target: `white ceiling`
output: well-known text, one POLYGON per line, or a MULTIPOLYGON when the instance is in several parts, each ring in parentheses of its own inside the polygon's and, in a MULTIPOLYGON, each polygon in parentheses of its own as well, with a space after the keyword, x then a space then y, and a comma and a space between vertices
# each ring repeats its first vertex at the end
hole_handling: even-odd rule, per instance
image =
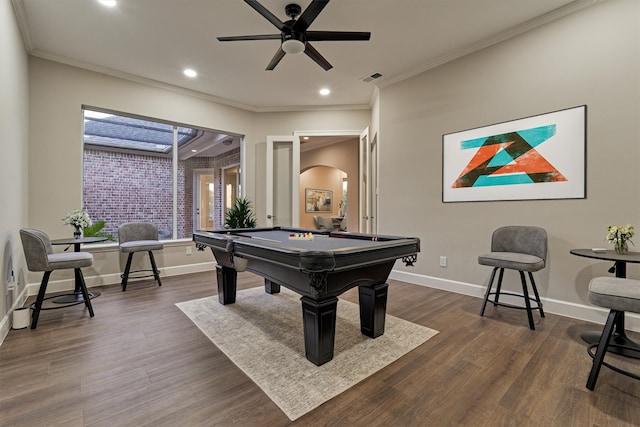
MULTIPOLYGON (((313 42, 314 47, 335 67, 326 72, 305 55, 287 55, 273 71, 264 71, 279 46, 279 40, 218 42, 217 36, 275 34, 279 32, 272 24, 241 0, 119 0, 116 8, 106 8, 94 0, 12 0, 30 54, 122 77, 175 86, 198 92, 218 101, 255 111, 327 108, 338 106, 353 108, 368 108, 375 86, 383 87, 604 0, 332 0, 310 26, 308 30, 371 31, 371 41, 313 42), (185 78, 182 72, 188 66, 200 73, 196 79, 185 78), (384 77, 366 84, 360 79, 376 72, 384 77), (319 96, 318 89, 328 87, 333 91, 329 97, 319 96)), ((284 6, 296 0, 258 0, 282 21, 286 21, 284 6)), ((298 0, 298 4, 305 9, 311 0, 298 0)))

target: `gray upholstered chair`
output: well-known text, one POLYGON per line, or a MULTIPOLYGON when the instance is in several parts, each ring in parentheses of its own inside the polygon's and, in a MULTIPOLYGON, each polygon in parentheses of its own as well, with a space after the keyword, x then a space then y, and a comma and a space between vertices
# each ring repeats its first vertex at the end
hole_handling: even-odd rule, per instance
POLYGON ((318 230, 327 231, 332 231, 333 229, 333 222, 331 218, 319 216, 314 216, 314 222, 318 230))
MULTIPOLYGON (((631 279, 607 277, 597 277, 590 280, 588 296, 591 303, 603 307, 610 309, 599 343, 589 345, 586 350, 593 359, 592 366, 586 386, 590 390, 594 390, 599 374, 602 365, 622 374, 636 379, 640 379, 637 375, 610 364, 604 361, 605 354, 609 348, 611 338, 615 326, 626 311, 640 313, 640 281, 631 279), (595 354, 591 351, 597 346, 595 354)), ((625 347, 619 344, 610 344, 617 347, 625 347)))
POLYGON ((81 268, 91 266, 93 261, 93 254, 86 252, 75 252, 53 253, 52 245, 47 234, 39 230, 35 229, 26 228, 20 230, 20 234, 28 270, 34 272, 44 272, 35 304, 33 306, 33 310, 31 324, 31 329, 36 329, 41 310, 48 310, 42 308, 47 286, 51 273, 56 270, 65 269, 74 269, 79 286, 83 296, 83 301, 91 317, 95 317, 91 302, 82 273, 81 268))
POLYGON ((150 272, 153 274, 141 275, 137 275, 136 278, 151 277, 152 275, 161 287, 160 273, 157 267, 152 250, 163 250, 163 243, 158 240, 158 227, 154 224, 146 222, 128 222, 120 225, 118 230, 119 248, 122 253, 128 254, 125 270, 121 276, 122 280, 121 285, 124 292, 126 289, 128 280, 131 274, 150 272), (148 252, 152 269, 131 271, 131 263, 135 252, 148 252))
POLYGON ((489 280, 480 315, 483 316, 490 295, 494 295, 493 304, 511 308, 526 309, 528 317, 530 329, 535 330, 532 310, 539 310, 540 316, 545 317, 542 305, 532 273, 540 270, 545 267, 547 252, 547 233, 543 228, 530 226, 505 226, 494 231, 491 244, 491 252, 478 256, 479 265, 485 265, 494 267, 489 280), (522 294, 501 291, 504 269, 515 270, 519 272, 522 286, 522 294), (525 306, 521 306, 500 302, 499 298, 501 294, 524 298, 525 306), (524 272, 528 272, 532 288, 535 298, 530 297, 527 288, 524 272), (498 282, 495 292, 491 291, 495 275, 499 269, 499 276, 498 282), (533 301, 536 305, 532 306, 533 301))

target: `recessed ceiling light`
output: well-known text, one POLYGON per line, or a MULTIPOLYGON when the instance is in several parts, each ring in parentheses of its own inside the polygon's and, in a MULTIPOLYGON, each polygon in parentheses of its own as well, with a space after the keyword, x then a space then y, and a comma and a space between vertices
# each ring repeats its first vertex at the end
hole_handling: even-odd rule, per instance
POLYGON ((117 5, 117 1, 115 0, 97 0, 103 5, 109 7, 114 7, 117 5))
POLYGON ((329 95, 331 93, 329 89, 327 88, 323 88, 321 89, 320 89, 319 93, 321 94, 319 95, 325 96, 329 95))
POLYGON ((192 149, 191 152, 195 152, 194 153, 198 151, 196 149, 192 149))
POLYGON ((191 69, 185 69, 184 72, 185 75, 192 78, 197 76, 197 72, 195 70, 191 69))
POLYGON ((304 135, 303 140, 309 140, 309 136, 305 136, 304 135))

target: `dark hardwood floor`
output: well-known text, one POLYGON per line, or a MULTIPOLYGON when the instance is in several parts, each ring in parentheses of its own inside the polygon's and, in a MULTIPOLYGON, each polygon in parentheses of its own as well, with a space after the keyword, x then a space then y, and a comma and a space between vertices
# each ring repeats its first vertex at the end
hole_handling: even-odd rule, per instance
MULTIPOLYGON (((83 306, 42 312, 37 330, 12 330, 0 348, 0 426, 33 426, 44 425, 89 426, 161 425, 172 426, 284 426, 288 425, 373 426, 607 426, 640 425, 640 382, 603 368, 595 393, 584 388, 591 363, 579 334, 601 326, 548 314, 544 320, 536 316, 536 331, 528 330, 525 311, 489 306, 484 318, 479 317, 480 299, 390 280, 388 314, 439 330, 439 334, 407 355, 293 423, 279 409, 243 372, 212 344, 174 303, 216 294, 214 272, 163 278, 162 288, 151 281, 132 282, 124 294, 118 285, 103 287, 101 296, 93 300, 95 318, 90 318, 83 306)), ((262 279, 249 273, 239 274, 239 288, 262 286, 262 279)), ((342 297, 357 303, 357 294, 353 289, 342 297)), ((623 361, 626 366, 640 367, 635 361, 623 361)))

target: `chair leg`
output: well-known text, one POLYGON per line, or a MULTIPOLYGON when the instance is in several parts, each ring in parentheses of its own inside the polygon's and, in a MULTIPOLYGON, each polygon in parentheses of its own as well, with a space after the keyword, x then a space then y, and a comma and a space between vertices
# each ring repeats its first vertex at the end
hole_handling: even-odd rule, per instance
POLYGON ((619 315, 623 315, 623 313, 615 310, 611 310, 608 317, 601 336, 596 352, 586 386, 589 390, 593 391, 595 387, 604 358, 608 346, 613 332, 614 326, 619 315))
POLYGON ((130 252, 128 256, 127 262, 126 265, 125 270, 122 276, 122 280, 121 284, 123 293, 126 289, 129 274, 131 266, 132 260, 132 259, 134 252, 130 252))
POLYGON ((531 272, 528 272, 528 273, 532 287, 535 297, 536 301, 538 305, 541 317, 545 317, 541 300, 540 299, 539 295, 533 276, 531 272))
POLYGON ((483 316, 485 311, 486 306, 494 280, 496 271, 498 270, 498 267, 495 267, 492 271, 490 278, 484 298, 480 314, 480 316, 483 316))
POLYGON ((502 283, 504 271, 504 268, 500 268, 500 270, 496 292, 494 296, 494 306, 497 306, 498 301, 499 303, 499 298, 501 290, 502 283))
POLYGON ((523 271, 519 271, 520 276, 522 284, 523 293, 529 324, 531 330, 535 330, 534 322, 532 312, 531 303, 529 297, 525 276, 523 271))
POLYGON ((154 276, 155 280, 157 280, 159 286, 162 286, 160 278, 159 272, 156 265, 153 253, 152 251, 148 251, 151 263, 154 276))
POLYGON ((44 299, 49 278, 51 274, 51 271, 46 271, 43 276, 38 294, 35 305, 34 310, 32 314, 31 329, 36 329, 40 312, 44 299))
POLYGON ((94 313, 91 302, 91 299, 87 290, 83 275, 81 269, 77 268, 78 269, 75 269, 77 276, 79 279, 80 286, 86 308, 87 308, 90 314, 90 317, 94 317, 94 313))

